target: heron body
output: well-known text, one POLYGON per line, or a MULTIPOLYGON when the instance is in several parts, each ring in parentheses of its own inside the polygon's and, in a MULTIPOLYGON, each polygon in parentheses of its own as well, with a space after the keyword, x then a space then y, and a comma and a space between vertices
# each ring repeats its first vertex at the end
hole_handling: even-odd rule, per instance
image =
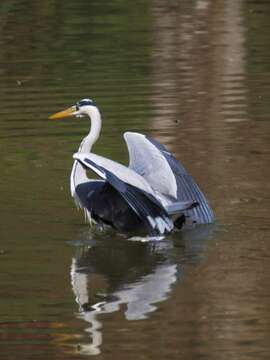
POLYGON ((91 120, 90 132, 82 141, 77 153, 73 155, 74 161, 70 181, 71 193, 77 205, 84 209, 90 221, 94 220, 96 223, 109 225, 120 231, 129 232, 142 230, 151 235, 162 235, 171 231, 176 227, 180 228, 185 221, 201 224, 213 222, 214 218, 213 212, 201 190, 184 168, 164 146, 155 140, 142 134, 130 132, 126 132, 124 136, 129 152, 129 167, 125 166, 119 163, 93 153, 92 147, 99 137, 101 129, 101 115, 94 101, 90 99, 83 99, 74 106, 51 116, 51 120, 71 116, 88 116, 91 120), (88 179, 87 170, 91 170, 99 176, 100 180, 88 179))

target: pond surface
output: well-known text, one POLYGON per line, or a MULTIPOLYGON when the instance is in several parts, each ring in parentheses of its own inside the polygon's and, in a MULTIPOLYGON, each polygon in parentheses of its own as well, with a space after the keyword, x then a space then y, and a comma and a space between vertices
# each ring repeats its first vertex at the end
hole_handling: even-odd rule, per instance
POLYGON ((0 3, 0 134, 1 164, 0 190, 1 194, 0 257, 0 359, 38 359, 137 359, 209 359, 269 359, 270 307, 270 224, 269 220, 270 202, 269 162, 270 142, 270 37, 269 33, 270 5, 267 1, 244 0, 112 1, 61 0, 41 1, 12 0, 0 3), (137 131, 151 135, 166 145, 184 165, 200 185, 212 205, 217 219, 216 224, 178 232, 157 243, 133 242, 114 232, 101 233, 90 229, 84 222, 83 214, 76 210, 69 193, 69 176, 72 164, 72 156, 89 127, 88 120, 77 119, 55 122, 47 120, 48 115, 73 104, 84 96, 94 98, 103 112, 103 132, 93 151, 126 164, 128 154, 121 134, 126 130, 137 131))

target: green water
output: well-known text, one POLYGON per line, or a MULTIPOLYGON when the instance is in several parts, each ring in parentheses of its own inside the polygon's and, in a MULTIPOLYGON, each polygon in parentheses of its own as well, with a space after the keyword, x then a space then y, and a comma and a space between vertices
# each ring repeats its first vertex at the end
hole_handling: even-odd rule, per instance
POLYGON ((270 142, 269 101, 269 39, 270 6, 266 1, 223 0, 135 1, 38 1, 14 0, 0 4, 0 194, 0 359, 84 359, 93 356, 99 359, 216 359, 269 359, 270 304, 269 185, 269 146, 270 142), (183 163, 203 189, 216 214, 217 224, 172 234, 157 244, 130 241, 115 232, 101 233, 89 229, 81 212, 77 211, 69 193, 69 179, 72 163, 72 156, 89 127, 87 119, 77 119, 55 122, 48 120, 49 114, 67 107, 84 97, 91 97, 98 103, 103 115, 103 134, 93 150, 97 153, 124 163, 128 162, 127 151, 121 134, 126 130, 143 132, 163 142, 183 163))

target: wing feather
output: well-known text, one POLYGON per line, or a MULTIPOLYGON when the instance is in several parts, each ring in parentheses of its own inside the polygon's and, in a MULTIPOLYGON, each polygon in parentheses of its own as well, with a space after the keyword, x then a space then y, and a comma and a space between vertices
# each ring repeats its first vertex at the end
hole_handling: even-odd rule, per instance
POLYGON ((130 161, 129 168, 133 170, 145 178, 152 188, 160 194, 176 199, 177 197, 177 183, 173 172, 163 155, 155 145, 148 141, 144 135, 137 133, 127 132, 123 135, 128 147, 130 161))

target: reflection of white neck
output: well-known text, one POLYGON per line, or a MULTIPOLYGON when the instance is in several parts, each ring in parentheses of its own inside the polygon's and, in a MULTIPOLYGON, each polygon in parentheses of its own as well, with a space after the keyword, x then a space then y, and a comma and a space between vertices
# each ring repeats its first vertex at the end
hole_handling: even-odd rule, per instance
POLYGON ((76 302, 78 303, 80 312, 79 316, 92 325, 84 330, 91 335, 91 344, 80 344, 80 353, 87 355, 97 355, 101 352, 100 348, 102 344, 102 334, 101 330, 102 326, 101 322, 97 318, 97 313, 102 310, 98 307, 103 305, 103 303, 93 305, 94 310, 90 312, 83 311, 82 305, 89 302, 88 293, 87 281, 88 277, 87 274, 76 272, 76 268, 77 266, 76 261, 73 257, 72 261, 71 268, 70 276, 71 274, 71 282, 74 293, 76 297, 76 302))
MULTIPOLYGON (((91 126, 89 134, 83 139, 77 152, 83 153, 87 153, 91 152, 92 147, 99 137, 101 129, 101 116, 98 108, 91 106, 85 106, 84 109, 85 112, 89 117, 91 121, 91 126)), ((70 181, 71 193, 74 198, 75 196, 75 188, 80 184, 89 181, 85 170, 79 162, 75 160, 73 164, 70 181)))

